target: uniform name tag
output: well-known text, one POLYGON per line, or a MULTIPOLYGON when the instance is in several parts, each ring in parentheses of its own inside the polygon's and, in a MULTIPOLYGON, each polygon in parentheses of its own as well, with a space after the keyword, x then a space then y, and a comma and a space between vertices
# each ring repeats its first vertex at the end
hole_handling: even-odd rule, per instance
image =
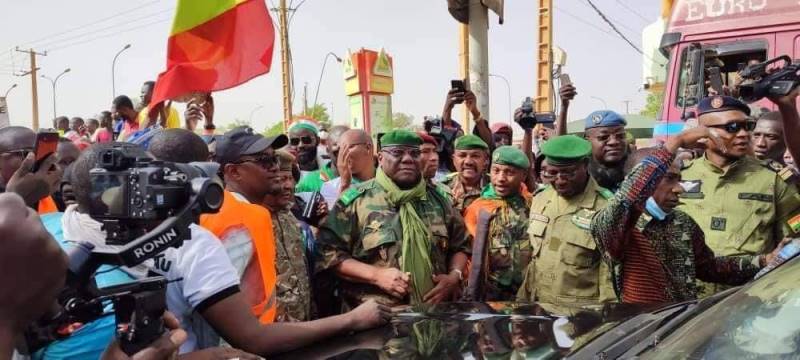
POLYGON ((549 223, 550 218, 546 216, 541 214, 531 213, 530 215, 530 219, 533 220, 539 221, 540 222, 549 223))
POLYGON ((738 198, 742 200, 753 200, 767 202, 773 202, 774 198, 774 196, 770 194, 750 193, 739 193, 738 198))
POLYGON ((711 230, 724 231, 725 231, 727 219, 726 218, 714 217, 712 217, 710 226, 711 230))

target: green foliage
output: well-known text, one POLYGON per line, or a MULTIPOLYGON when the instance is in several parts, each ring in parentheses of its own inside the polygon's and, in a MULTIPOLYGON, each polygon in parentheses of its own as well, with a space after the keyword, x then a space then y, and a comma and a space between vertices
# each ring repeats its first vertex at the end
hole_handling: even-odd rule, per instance
POLYGON ((655 92, 651 92, 647 97, 645 107, 640 111, 640 115, 646 116, 651 118, 655 118, 661 109, 663 103, 664 97, 663 91, 659 91, 655 92))
POLYGON ((220 132, 224 133, 229 131, 237 127, 244 126, 251 126, 251 124, 247 121, 246 121, 239 119, 234 119, 234 121, 225 125, 220 129, 218 129, 218 132, 220 132))
POLYGON ((271 137, 279 135, 284 133, 283 121, 277 121, 276 123, 266 129, 262 134, 266 137, 271 137))
POLYGON ((385 132, 389 131, 393 129, 402 128, 407 128, 412 125, 414 120, 414 116, 406 113, 399 112, 397 113, 393 113, 391 120, 384 120, 378 123, 377 126, 378 132, 385 132))
MULTIPOLYGON (((330 129, 331 125, 330 115, 329 115, 327 107, 323 104, 318 104, 309 108, 304 115, 313 119, 318 122, 321 128, 330 129)), ((298 114, 294 116, 302 116, 302 114, 298 114)))

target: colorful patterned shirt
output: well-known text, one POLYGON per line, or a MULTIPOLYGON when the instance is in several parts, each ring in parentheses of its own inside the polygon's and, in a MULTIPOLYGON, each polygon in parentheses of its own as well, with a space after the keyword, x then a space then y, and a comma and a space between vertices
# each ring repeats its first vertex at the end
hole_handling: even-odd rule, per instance
POLYGON ((697 280, 734 285, 745 283, 760 269, 758 256, 715 257, 714 252, 706 245, 703 231, 690 216, 679 210, 674 210, 662 220, 656 219, 645 210, 645 203, 654 193, 657 185, 669 168, 675 156, 665 149, 661 148, 641 162, 623 182, 619 190, 604 209, 598 212, 592 220, 591 231, 606 260, 622 262, 622 301, 630 303, 673 302, 696 299, 701 287, 697 280))

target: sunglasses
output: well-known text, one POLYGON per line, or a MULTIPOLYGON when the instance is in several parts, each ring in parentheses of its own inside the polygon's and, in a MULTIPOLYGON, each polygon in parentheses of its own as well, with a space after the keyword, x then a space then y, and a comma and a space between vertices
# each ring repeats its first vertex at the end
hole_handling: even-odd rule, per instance
POLYGON ((298 137, 290 138, 289 141, 290 145, 295 146, 299 145, 301 142, 305 145, 313 144, 312 143, 314 139, 310 136, 301 136, 303 137, 298 137))
POLYGON ((710 127, 724 130, 731 134, 735 134, 743 129, 748 132, 753 131, 756 126, 756 121, 751 121, 746 120, 742 121, 731 122, 726 124, 716 125, 711 125, 707 126, 710 127))
POLYGON ((241 160, 232 163, 235 164, 254 163, 265 169, 269 169, 278 165, 278 159, 276 156, 265 155, 254 158, 241 160))

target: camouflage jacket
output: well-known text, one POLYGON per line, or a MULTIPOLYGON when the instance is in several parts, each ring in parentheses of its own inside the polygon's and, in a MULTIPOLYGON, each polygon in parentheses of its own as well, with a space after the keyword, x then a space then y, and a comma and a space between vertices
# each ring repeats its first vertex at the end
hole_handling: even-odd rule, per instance
MULTIPOLYGON (((352 258, 366 264, 383 268, 390 267, 399 268, 399 258, 401 254, 403 231, 398 210, 388 204, 385 190, 372 179, 344 192, 321 227, 317 242, 318 258, 316 268, 317 272, 334 268, 345 260, 352 258)), ((469 236, 466 232, 463 219, 435 189, 429 184, 425 200, 414 202, 414 207, 419 215, 428 226, 432 235, 430 253, 434 274, 447 274, 450 257, 459 252, 468 253, 469 236)), ((408 299, 400 300, 392 297, 373 285, 352 282, 341 279, 340 291, 346 307, 352 308, 371 298, 392 306, 410 303, 408 299)))
POLYGON ((483 176, 478 187, 470 190, 465 189, 457 172, 446 176, 448 177, 440 183, 446 188, 453 206, 459 213, 463 214, 467 207, 475 200, 479 198, 484 187, 491 183, 487 174, 483 176))
POLYGON ((495 215, 489 224, 489 228, 486 248, 489 260, 484 262, 484 269, 486 276, 485 301, 514 301, 519 287, 523 282, 526 269, 531 258, 531 245, 527 231, 529 219, 530 197, 526 198, 520 196, 512 199, 489 199, 482 197, 471 204, 466 211, 465 219, 468 223, 467 227, 472 233, 477 226, 477 215, 482 209, 491 212, 495 215))
POLYGON ((308 269, 308 262, 305 255, 305 248, 303 242, 300 223, 294 215, 288 210, 283 210, 276 212, 271 212, 276 244, 277 286, 277 298, 278 306, 276 322, 287 322, 306 321, 310 320, 311 306, 311 290, 308 269))

